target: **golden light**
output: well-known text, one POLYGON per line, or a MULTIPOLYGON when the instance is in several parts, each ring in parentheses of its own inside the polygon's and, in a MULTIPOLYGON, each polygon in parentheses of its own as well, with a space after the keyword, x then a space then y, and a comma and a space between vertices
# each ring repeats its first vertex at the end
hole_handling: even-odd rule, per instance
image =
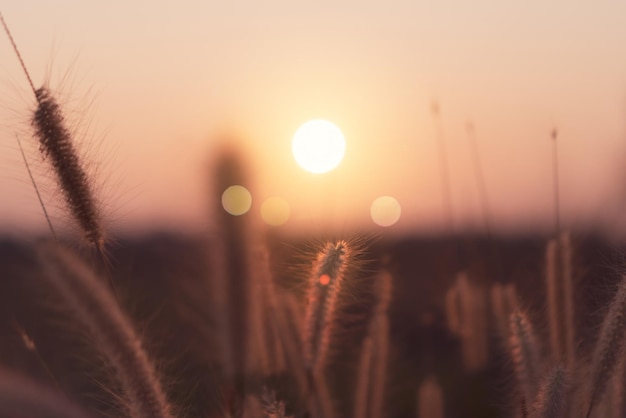
POLYGON ((236 216, 242 215, 248 212, 252 203, 252 197, 250 192, 244 187, 240 185, 234 185, 227 188, 223 193, 221 199, 224 210, 230 214, 236 216))
POLYGON ((290 205, 285 199, 278 197, 270 197, 265 199, 261 207, 261 217, 268 225, 275 226, 280 226, 287 222, 290 215, 290 205))
POLYGON ((308 171, 314 173, 325 173, 337 167, 342 160, 345 152, 345 139, 342 132, 335 124, 326 120, 316 119, 307 122, 300 126, 294 135, 292 142, 292 151, 295 159, 299 166, 308 171))
POLYGON ((393 225, 399 220, 401 213, 401 207, 398 201, 394 198, 390 196, 383 196, 376 199, 372 204, 370 210, 370 214, 373 222, 380 226, 387 227, 393 225))

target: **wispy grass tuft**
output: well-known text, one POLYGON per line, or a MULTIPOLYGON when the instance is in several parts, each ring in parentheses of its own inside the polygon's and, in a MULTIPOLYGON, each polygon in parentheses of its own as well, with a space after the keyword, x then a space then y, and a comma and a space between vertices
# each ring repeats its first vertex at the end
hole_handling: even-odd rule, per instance
POLYGON ((568 375, 566 369, 561 366, 556 366, 550 369, 542 381, 537 394, 531 407, 529 418, 560 418, 564 417, 567 409, 566 398, 568 387, 568 375))
POLYGON ((103 355, 116 372, 123 390, 122 396, 127 402, 131 418, 172 418, 171 408, 163 391, 152 363, 128 320, 117 304, 113 296, 103 284, 101 279, 74 254, 60 246, 47 244, 40 248, 39 255, 45 271, 44 275, 51 287, 64 302, 70 312, 81 322, 94 345, 103 355))
POLYGON ((538 388, 538 384, 541 374, 542 361, 540 348, 531 323, 523 312, 518 312, 511 313, 510 321, 509 350, 523 403, 527 405, 535 398, 538 388))

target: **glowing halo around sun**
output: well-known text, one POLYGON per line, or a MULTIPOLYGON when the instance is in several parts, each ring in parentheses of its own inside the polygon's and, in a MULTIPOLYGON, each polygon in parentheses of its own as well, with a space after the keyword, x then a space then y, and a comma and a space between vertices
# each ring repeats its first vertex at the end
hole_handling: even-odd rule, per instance
POLYGON ((297 164, 304 169, 310 172, 319 174, 327 172, 337 167, 344 157, 345 149, 345 139, 340 129, 334 123, 321 119, 316 119, 307 122, 300 126, 293 137, 292 144, 292 151, 297 164))

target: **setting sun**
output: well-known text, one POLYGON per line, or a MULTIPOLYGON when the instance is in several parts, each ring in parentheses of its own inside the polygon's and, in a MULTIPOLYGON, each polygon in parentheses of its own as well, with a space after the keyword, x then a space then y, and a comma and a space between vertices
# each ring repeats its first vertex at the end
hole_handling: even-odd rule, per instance
POLYGON ((309 172, 316 173, 325 173, 337 167, 343 158, 345 150, 345 139, 340 129, 334 124, 326 120, 316 119, 307 122, 300 126, 293 137, 292 148, 293 154, 298 165, 309 172))

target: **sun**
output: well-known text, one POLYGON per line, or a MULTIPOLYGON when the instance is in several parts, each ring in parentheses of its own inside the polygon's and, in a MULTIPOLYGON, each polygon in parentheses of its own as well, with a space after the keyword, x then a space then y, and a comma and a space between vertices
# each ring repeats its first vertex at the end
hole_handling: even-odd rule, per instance
POLYGON ((321 119, 315 119, 307 122, 300 126, 294 135, 292 142, 292 151, 295 159, 299 166, 308 171, 314 173, 325 173, 337 167, 342 160, 345 152, 345 139, 340 129, 334 123, 321 119))

